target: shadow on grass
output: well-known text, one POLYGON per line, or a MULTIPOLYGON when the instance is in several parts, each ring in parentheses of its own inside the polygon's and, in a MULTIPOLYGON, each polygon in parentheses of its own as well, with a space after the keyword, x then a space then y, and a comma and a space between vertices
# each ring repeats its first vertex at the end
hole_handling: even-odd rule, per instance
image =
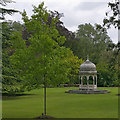
POLYGON ((10 99, 8 100, 12 99, 11 100, 19 98, 21 96, 27 96, 36 95, 34 94, 26 94, 24 93, 14 94, 2 93, 2 100, 6 100, 10 99))
POLYGON ((55 118, 51 117, 53 118, 49 117, 51 118, 2 118, 2 120, 31 120, 42 119, 47 120, 45 119, 58 120, 120 120, 117 118, 55 118))
POLYGON ((33 119, 53 119, 56 118, 48 115, 47 115, 42 115, 33 119))

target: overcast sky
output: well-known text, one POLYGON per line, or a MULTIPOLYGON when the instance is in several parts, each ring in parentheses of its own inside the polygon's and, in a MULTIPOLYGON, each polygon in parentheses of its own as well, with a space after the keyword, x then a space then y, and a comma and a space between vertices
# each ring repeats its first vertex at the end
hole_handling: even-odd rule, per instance
MULTIPOLYGON (((31 16, 32 12, 32 5, 38 6, 42 1, 44 1, 45 5, 46 7, 47 5, 48 10, 55 10, 59 12, 64 14, 64 17, 60 19, 63 21, 65 27, 69 29, 68 30, 75 32, 80 24, 91 23, 93 26, 96 22, 97 23, 102 25, 103 24, 103 20, 105 17, 105 12, 109 11, 110 9, 107 4, 107 3, 112 1, 113 0, 13 0, 17 3, 11 3, 6 6, 9 8, 13 8, 18 10, 22 12, 24 8, 29 16, 31 16)), ((112 28, 108 30, 108 34, 111 38, 114 43, 117 43, 118 41, 118 30, 113 27, 112 28)), ((13 15, 6 18, 8 18, 12 20, 21 21, 21 15, 17 14, 15 14, 13 15)))

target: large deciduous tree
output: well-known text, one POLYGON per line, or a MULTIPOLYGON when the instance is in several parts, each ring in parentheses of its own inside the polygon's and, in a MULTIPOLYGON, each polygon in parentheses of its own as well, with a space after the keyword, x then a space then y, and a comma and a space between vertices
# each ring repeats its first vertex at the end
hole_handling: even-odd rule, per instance
POLYGON ((82 24, 78 26, 78 29, 75 36, 76 36, 75 38, 70 40, 66 41, 65 46, 70 47, 72 49, 76 56, 78 56, 80 58, 86 59, 86 56, 89 55, 92 61, 96 64, 98 60, 98 59, 100 56, 101 51, 106 50, 111 43, 112 45, 112 41, 111 41, 109 36, 107 34, 107 30, 100 25, 96 24, 94 26, 90 24, 82 24))

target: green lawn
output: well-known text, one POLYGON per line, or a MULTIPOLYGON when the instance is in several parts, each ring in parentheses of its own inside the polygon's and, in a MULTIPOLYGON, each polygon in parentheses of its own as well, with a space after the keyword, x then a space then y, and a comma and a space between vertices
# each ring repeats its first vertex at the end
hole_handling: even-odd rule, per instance
MULTIPOLYGON (((66 90, 75 89, 79 89, 77 88, 72 88, 66 87, 68 88, 47 88, 47 114, 54 117, 59 118, 117 118, 118 116, 118 96, 115 94, 118 94, 118 88, 98 88, 101 89, 105 89, 111 91, 111 93, 103 94, 73 94, 65 93, 66 90)), ((2 103, 3 105, 3 118, 32 118, 40 116, 43 111, 43 89, 41 88, 42 89, 37 89, 26 93, 30 93, 31 95, 22 96, 16 97, 8 97, 4 98, 2 103)))

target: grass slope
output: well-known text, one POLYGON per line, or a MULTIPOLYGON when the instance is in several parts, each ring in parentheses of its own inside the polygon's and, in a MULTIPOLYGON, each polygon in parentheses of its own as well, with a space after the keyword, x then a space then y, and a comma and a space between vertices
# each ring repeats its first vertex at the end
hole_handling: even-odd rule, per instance
MULTIPOLYGON (((118 88, 98 88, 101 89, 105 89, 111 91, 111 93, 105 94, 73 94, 65 93, 66 90, 75 89, 79 89, 77 88, 47 88, 47 114, 54 117, 59 118, 117 118, 118 116, 118 95, 117 97, 118 92, 118 88)), ((21 96, 17 97, 5 97, 3 100, 3 118, 33 118, 37 117, 41 115, 44 109, 43 106, 43 98, 44 92, 42 88, 40 89, 33 90, 25 93, 32 95, 21 96)))

